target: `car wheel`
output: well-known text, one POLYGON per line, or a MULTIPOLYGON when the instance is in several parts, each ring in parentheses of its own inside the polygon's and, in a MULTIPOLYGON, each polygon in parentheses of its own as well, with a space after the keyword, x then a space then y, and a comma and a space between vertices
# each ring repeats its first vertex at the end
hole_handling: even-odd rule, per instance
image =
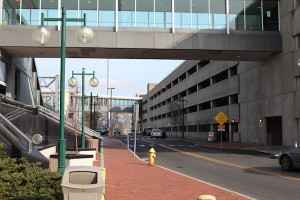
POLYGON ((285 155, 284 154, 281 158, 281 166, 282 170, 287 171, 291 171, 293 169, 293 165, 291 160, 289 156, 285 155))

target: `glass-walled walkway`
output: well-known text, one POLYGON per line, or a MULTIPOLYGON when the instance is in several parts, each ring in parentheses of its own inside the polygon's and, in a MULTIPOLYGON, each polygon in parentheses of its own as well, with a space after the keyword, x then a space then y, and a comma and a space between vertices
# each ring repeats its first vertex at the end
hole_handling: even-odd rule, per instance
MULTIPOLYGON (((0 15, 1 19, 0 24, 5 25, 39 25, 41 13, 45 13, 45 17, 60 17, 60 7, 66 7, 67 11, 67 16, 72 18, 83 17, 83 13, 87 13, 87 26, 114 27, 133 27, 156 28, 189 29, 212 29, 245 30, 279 31, 279 0, 0 0, 0 15)), ((57 22, 44 22, 48 25, 57 25, 57 22)), ((76 22, 68 22, 68 25, 80 25, 76 22)))

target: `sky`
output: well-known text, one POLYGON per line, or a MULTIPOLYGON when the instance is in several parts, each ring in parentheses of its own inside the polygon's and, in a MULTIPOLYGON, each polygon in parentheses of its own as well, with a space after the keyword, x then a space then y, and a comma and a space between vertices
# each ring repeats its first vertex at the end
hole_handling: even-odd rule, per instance
MULTIPOLYGON (((113 96, 126 96, 133 97, 138 93, 147 93, 147 83, 158 83, 164 79, 164 78, 181 64, 184 60, 164 60, 130 59, 110 59, 110 87, 116 88, 113 91, 113 96)), ((93 73, 95 70, 95 75, 99 80, 99 85, 95 88, 91 87, 88 82, 92 76, 85 76, 85 93, 89 95, 92 91, 94 94, 103 95, 107 95, 107 59, 93 59, 71 58, 66 60, 66 89, 69 89, 67 82, 72 75, 72 70, 75 73, 81 73, 84 67, 86 73, 93 73)), ((37 72, 39 77, 60 75, 60 58, 35 58, 37 68, 37 72)), ((81 76, 75 76, 81 89, 82 84, 81 80, 81 76)))

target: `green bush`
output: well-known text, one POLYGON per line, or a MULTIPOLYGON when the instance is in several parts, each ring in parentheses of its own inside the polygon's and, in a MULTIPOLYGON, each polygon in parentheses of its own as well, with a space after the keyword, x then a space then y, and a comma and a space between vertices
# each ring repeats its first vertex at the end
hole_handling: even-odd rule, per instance
POLYGON ((3 145, 0 143, 0 200, 7 200, 11 199, 18 200, 58 200, 63 199, 63 196, 61 188, 61 183, 62 177, 59 173, 50 171, 46 169, 41 168, 39 163, 31 164, 24 158, 19 159, 11 158, 7 155, 3 149, 3 145))

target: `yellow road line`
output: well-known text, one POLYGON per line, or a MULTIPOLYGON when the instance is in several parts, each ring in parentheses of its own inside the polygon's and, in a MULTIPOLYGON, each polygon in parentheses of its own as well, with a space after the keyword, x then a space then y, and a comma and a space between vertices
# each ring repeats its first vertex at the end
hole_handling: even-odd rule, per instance
MULTIPOLYGON (((198 155, 193 153, 187 152, 174 148, 164 145, 160 145, 163 147, 170 150, 177 152, 194 157, 201 159, 202 159, 216 163, 221 164, 228 166, 234 167, 242 169, 256 172, 273 176, 277 176, 283 178, 300 181, 300 178, 289 176, 274 172, 263 170, 242 165, 232 163, 215 159, 209 157, 198 155)), ((147 142, 153 144, 158 144, 156 143, 151 141, 145 140, 142 141, 147 142)))

